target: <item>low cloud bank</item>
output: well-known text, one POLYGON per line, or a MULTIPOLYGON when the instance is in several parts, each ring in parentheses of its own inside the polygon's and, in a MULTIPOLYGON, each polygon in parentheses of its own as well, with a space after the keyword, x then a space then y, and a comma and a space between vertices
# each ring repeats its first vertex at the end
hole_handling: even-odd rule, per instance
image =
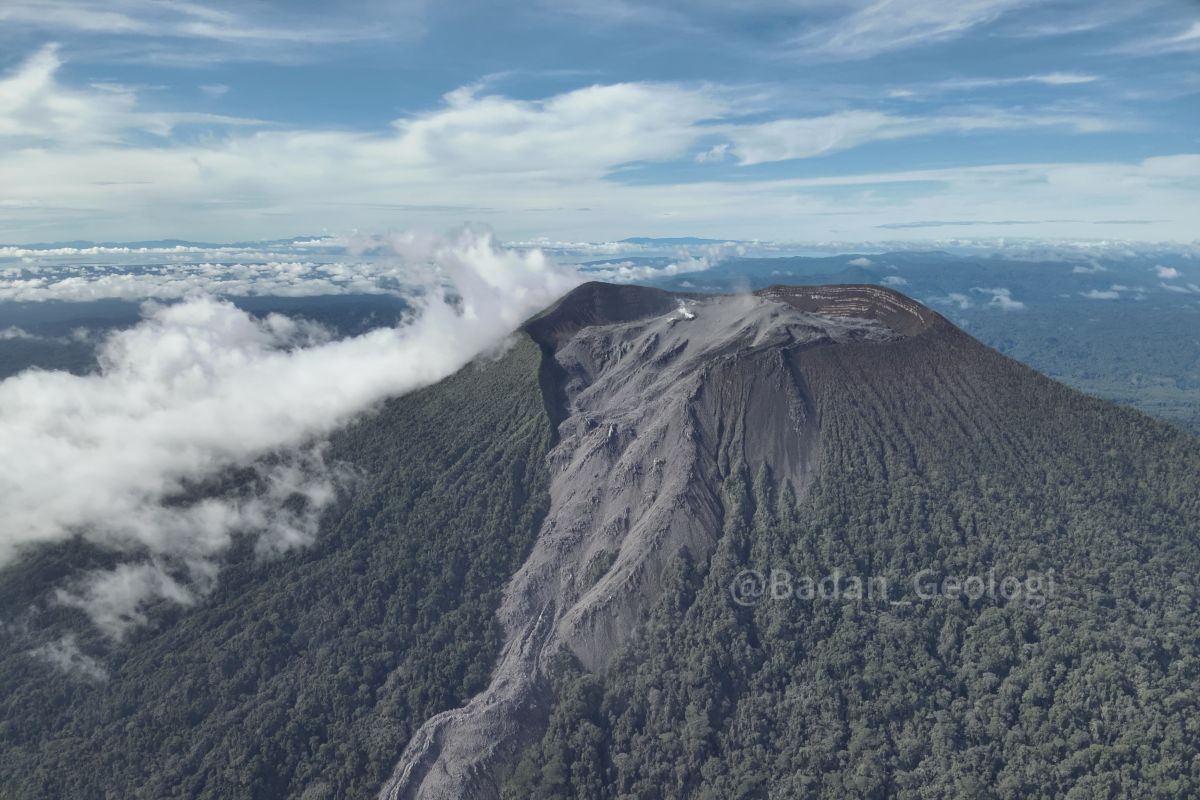
POLYGON ((986 295, 991 295, 991 299, 986 303, 987 307, 996 308, 1006 311, 1015 311, 1024 310, 1026 307, 1025 303, 1014 299, 1011 290, 1007 288, 990 288, 974 287, 973 291, 986 295))
POLYGON ((539 250, 520 252, 500 248, 488 230, 465 228, 445 237, 398 234, 373 240, 402 264, 422 270, 427 279, 410 300, 415 310, 405 324, 335 341, 319 328, 276 315, 259 320, 225 302, 202 296, 169 306, 147 306, 143 323, 108 338, 100 347, 100 371, 87 376, 34 369, 0 383, 0 567, 10 564, 29 548, 77 537, 126 557, 116 568, 91 572, 56 590, 56 603, 83 609, 101 630, 116 640, 145 619, 145 605, 158 599, 192 604, 216 583, 220 559, 238 533, 254 534, 260 553, 276 553, 311 542, 319 513, 335 497, 336 471, 322 459, 320 440, 382 400, 441 380, 501 341, 523 320, 580 281, 576 274, 553 263, 539 250), (189 490, 230 467, 255 464, 257 492, 248 498, 211 497, 180 503, 189 490))
POLYGON ((690 248, 679 248, 672 259, 665 264, 641 263, 629 260, 588 265, 583 271, 588 279, 619 283, 637 283, 704 271, 729 258, 745 255, 747 251, 746 243, 730 243, 726 244, 711 244, 690 248))

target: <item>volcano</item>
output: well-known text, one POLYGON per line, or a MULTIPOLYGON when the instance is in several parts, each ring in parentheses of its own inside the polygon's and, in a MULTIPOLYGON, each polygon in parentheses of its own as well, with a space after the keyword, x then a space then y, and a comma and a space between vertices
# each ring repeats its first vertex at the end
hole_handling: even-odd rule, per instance
MULTIPOLYGON (((601 741, 586 757, 567 740, 548 742, 524 764, 525 792, 555 796, 775 796, 778 777, 765 770, 756 789, 715 790, 704 770, 728 771, 721 737, 735 732, 753 684, 728 686, 743 669, 747 679, 762 673, 772 640, 757 629, 797 624, 788 614, 814 612, 810 606, 727 614, 714 628, 737 634, 708 642, 693 604, 663 637, 697 636, 684 647, 701 671, 691 678, 664 672, 653 683, 673 677, 689 703, 664 710, 659 737, 696 725, 699 735, 676 754, 696 767, 689 775, 660 776, 641 791, 616 758, 647 742, 656 722, 639 709, 643 687, 627 686, 628 675, 658 657, 662 639, 630 641, 671 591, 668 577, 679 564, 697 573, 690 593, 721 592, 717 563, 733 557, 760 576, 784 566, 811 575, 894 575, 921 566, 931 574, 995 574, 995 561, 1023 577, 1035 569, 1074 577, 1096 554, 1060 552, 1060 546, 1094 536, 1063 501, 1106 504, 1095 487, 1141 472, 1127 461, 1135 445, 1098 452, 1117 411, 1063 389, 977 343, 937 314, 896 292, 874 286, 772 287, 748 295, 687 297, 595 284, 577 290, 524 327, 543 352, 543 391, 558 440, 548 455, 550 505, 531 553, 507 588, 498 613, 506 638, 489 687, 463 707, 430 719, 414 737, 382 795, 386 799, 496 797, 499 779, 539 731, 565 680, 555 669, 564 658, 581 675, 600 676, 605 693, 591 713, 609 718, 586 729, 601 741), (556 747, 565 774, 546 782, 547 757, 556 747), (596 768, 587 781, 568 790, 581 758, 596 768), (703 668, 761 648, 748 665, 703 668), (617 731, 631 721, 641 731, 616 748, 617 731), (817 541, 804 541, 808 520, 828 553, 810 553, 817 541), (796 530, 795 539, 776 542, 782 527, 796 530), (767 539, 779 549, 766 563, 767 539), (722 690, 735 695, 721 707, 722 690)), ((969 604, 913 612, 888 604, 849 610, 865 615, 859 636, 918 623, 912 614, 985 613, 969 604)), ((1033 608, 992 606, 1012 626, 1038 626, 1033 608)), ((770 709, 806 683, 779 677, 784 688, 770 709)), ((804 637, 786 644, 801 652, 822 642, 804 637)), ((881 778, 871 790, 889 793, 902 787, 881 778)), ((809 785, 824 786, 828 778, 815 769, 809 785)))
MULTIPOLYGON (((109 680, 86 688, 50 684, 7 660, 3 765, 20 797, 381 797, 396 800, 483 798, 1053 797, 1188 796, 1200 793, 1200 589, 1200 441, 1159 421, 1073 391, 990 349, 910 297, 876 286, 771 287, 749 294, 712 296, 586 283, 525 324, 503 356, 481 360, 439 385, 395 400, 334 438, 328 454, 362 476, 326 519, 314 548, 275 563, 234 565, 213 597, 112 652, 109 680)), ((0 578, 6 601, 26 600, 37 571, 61 570, 80 554, 64 549, 0 578)))

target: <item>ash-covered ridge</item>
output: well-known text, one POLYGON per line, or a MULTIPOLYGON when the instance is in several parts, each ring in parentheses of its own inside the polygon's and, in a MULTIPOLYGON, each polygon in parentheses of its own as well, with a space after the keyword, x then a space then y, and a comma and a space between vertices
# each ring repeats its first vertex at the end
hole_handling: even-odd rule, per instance
POLYGON ((785 302, 801 310, 825 316, 875 320, 884 324, 901 336, 912 337, 931 330, 951 327, 949 322, 935 312, 899 292, 884 287, 865 284, 859 285, 801 286, 772 286, 755 292, 757 296, 785 302))
POLYGON ((465 706, 433 717, 414 735, 381 796, 393 800, 441 800, 498 797, 498 775, 542 729, 549 700, 543 677, 552 659, 565 648, 590 670, 603 667, 655 602, 666 565, 681 552, 698 562, 710 556, 725 526, 720 487, 733 468, 768 469, 777 480, 803 493, 815 469, 820 426, 796 366, 807 350, 850 343, 879 345, 922 334, 945 321, 897 292, 872 286, 772 287, 752 295, 688 296, 635 287, 586 284, 528 323, 524 330, 544 348, 543 385, 559 439, 547 457, 551 478, 551 505, 530 556, 508 585, 498 613, 506 638, 489 687, 465 706))

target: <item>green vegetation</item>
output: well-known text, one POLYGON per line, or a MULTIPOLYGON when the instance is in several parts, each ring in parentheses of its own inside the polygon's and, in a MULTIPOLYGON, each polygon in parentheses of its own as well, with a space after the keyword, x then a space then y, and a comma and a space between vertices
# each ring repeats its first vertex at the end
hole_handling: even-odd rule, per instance
POLYGON ((973 314, 968 330, 980 340, 1050 376, 1087 393, 1131 406, 1200 434, 1200 317, 1198 309, 1145 303, 1100 303, 1084 300, 1091 305, 1083 307, 1066 303, 1053 309, 1032 308, 1015 322, 1011 313, 973 314))
MULTIPOLYGON (((326 517, 316 545, 272 562, 257 562, 249 552, 222 571, 218 590, 193 609, 159 609, 152 627, 111 649, 82 633, 80 643, 98 654, 111 677, 99 684, 64 675, 26 654, 33 645, 88 626, 77 612, 56 608, 37 617, 36 634, 2 627, 6 645, 0 660, 0 795, 6 798, 189 798, 370 797, 379 788, 414 729, 437 711, 458 706, 485 685, 501 639, 494 615, 503 585, 523 560, 549 503, 543 457, 552 437, 538 388, 539 350, 524 339, 501 360, 472 366, 438 386, 398 399, 334 438, 327 460, 350 464, 360 476, 350 495, 326 517)), ((0 607, 12 611, 26 607, 61 576, 99 556, 75 544, 42 552, 0 574, 0 607)))
POLYGON ((558 698, 545 736, 527 750, 504 789, 510 800, 698 798, 1159 798, 1200 797, 1200 614, 1196 576, 1200 570, 1200 441, 1131 411, 1084 397, 988 351, 947 340, 916 354, 917 341, 879 348, 844 346, 811 351, 798 359, 799 373, 813 392, 822 428, 821 463, 815 482, 800 499, 767 475, 735 470, 723 488, 728 522, 717 552, 703 564, 680 557, 649 619, 606 670, 592 676, 566 664, 555 677, 558 698), (732 579, 746 568, 803 575, 886 576, 895 600, 913 604, 794 598, 741 607, 730 598, 732 579), (909 579, 925 567, 940 575, 1032 575, 1055 570, 1055 588, 1042 609, 996 597, 920 600, 909 579))

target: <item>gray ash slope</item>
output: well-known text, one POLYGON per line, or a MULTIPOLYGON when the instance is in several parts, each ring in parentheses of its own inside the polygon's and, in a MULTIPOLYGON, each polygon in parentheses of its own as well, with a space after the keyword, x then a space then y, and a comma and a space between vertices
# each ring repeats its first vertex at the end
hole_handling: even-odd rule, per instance
MULTIPOLYGON (((905 296, 875 287, 764 288, 748 303, 774 308, 709 365, 690 408, 701 441, 692 477, 717 498, 721 527, 711 536, 663 537, 659 550, 623 540, 611 574, 619 600, 603 592, 584 594, 609 604, 568 610, 555 630, 574 656, 558 662, 548 677, 554 697, 541 739, 527 747, 499 790, 506 800, 820 797, 960 798, 1200 796, 1200 496, 1200 440, 1132 411, 1075 392, 992 350, 905 296), (891 590, 882 602, 734 602, 729 588, 745 569, 764 574, 780 566, 796 576, 884 577, 891 590), (1040 605, 992 593, 927 599, 912 584, 921 576, 1039 579, 1040 605), (622 561, 631 545, 655 580, 620 579, 622 561), (649 617, 630 627, 607 628, 606 619, 649 605, 649 617), (809 332, 786 309, 815 315, 809 332)), ((587 341, 611 341, 593 329, 582 329, 579 341, 557 346, 557 361, 571 364, 587 341)), ((475 782, 462 796, 491 797, 491 787, 475 782)))
POLYGON ((494 769, 509 762, 539 729, 537 716, 547 699, 540 678, 563 646, 590 668, 600 668, 652 605, 668 561, 682 551, 699 560, 711 553, 722 532, 724 514, 719 489, 733 463, 768 469, 802 492, 812 470, 817 434, 810 401, 794 371, 794 359, 807 349, 853 342, 884 344, 904 335, 885 323, 913 333, 938 319, 901 296, 875 287, 827 287, 818 291, 775 288, 753 295, 684 297, 649 289, 590 284, 575 290, 524 328, 543 348, 548 376, 542 383, 560 439, 549 455, 551 506, 529 558, 510 583, 499 612, 507 639, 490 688, 465 707, 436 716, 413 739, 382 796, 389 798, 453 798, 494 796, 494 769))
MULTIPOLYGON (((678 295, 651 289, 588 283, 524 326, 543 351, 542 390, 559 438, 548 455, 551 505, 532 551, 505 591, 499 614, 506 640, 489 688, 464 707, 435 716, 414 736, 381 796, 392 799, 495 798, 521 752, 542 734, 554 695, 548 676, 565 651, 587 672, 603 673, 656 604, 672 562, 707 563, 730 525, 726 484, 734 474, 770 475, 774 490, 802 499, 830 456, 854 447, 832 410, 879 405, 880 418, 868 419, 878 450, 909 448, 908 466, 916 472, 973 468, 961 455, 976 448, 984 462, 996 452, 1028 458, 1035 469, 1048 439, 1032 430, 1061 423, 1063 413, 1108 411, 1107 407, 1068 391, 984 347, 931 310, 894 291, 875 286, 771 287, 743 296, 678 295), (920 444, 940 437, 957 450, 943 465, 920 464, 920 444)), ((1060 439, 1078 435, 1060 426, 1060 439)))

